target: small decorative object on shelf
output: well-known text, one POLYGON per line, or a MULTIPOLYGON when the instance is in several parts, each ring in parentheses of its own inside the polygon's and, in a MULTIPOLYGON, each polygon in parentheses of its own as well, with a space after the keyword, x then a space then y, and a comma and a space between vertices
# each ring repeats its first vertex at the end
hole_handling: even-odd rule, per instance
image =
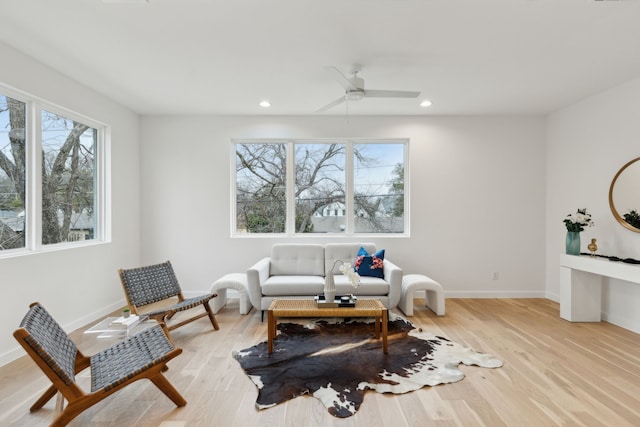
POLYGON ((563 221, 567 229, 566 244, 566 253, 572 255, 580 255, 580 232, 584 230, 584 227, 590 227, 594 225, 590 215, 586 209, 578 209, 575 214, 569 214, 563 221))
POLYGON ((580 255, 580 248, 581 244, 580 239, 580 232, 567 231, 566 240, 566 254, 573 255, 580 255))
POLYGON ((325 278, 324 293, 324 300, 327 302, 334 302, 336 295, 336 290, 333 271, 338 263, 340 263, 339 271, 342 273, 348 277, 352 285, 356 288, 360 285, 360 275, 352 268, 350 263, 346 263, 341 260, 336 260, 327 274, 325 278))
POLYGON ((127 307, 123 309, 122 314, 123 318, 129 318, 129 317, 131 313, 129 308, 127 307))
POLYGON ((596 252, 598 248, 596 242, 596 238, 592 238, 591 241, 591 242, 587 247, 590 252, 591 252, 591 256, 595 256, 595 252, 596 252))

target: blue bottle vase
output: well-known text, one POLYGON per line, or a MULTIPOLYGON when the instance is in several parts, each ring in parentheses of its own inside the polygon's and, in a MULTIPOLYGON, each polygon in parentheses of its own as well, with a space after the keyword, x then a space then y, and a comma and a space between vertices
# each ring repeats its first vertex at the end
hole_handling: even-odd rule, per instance
POLYGON ((575 255, 580 255, 580 246, 581 248, 580 239, 580 232, 576 232, 568 231, 566 238, 566 254, 575 255))

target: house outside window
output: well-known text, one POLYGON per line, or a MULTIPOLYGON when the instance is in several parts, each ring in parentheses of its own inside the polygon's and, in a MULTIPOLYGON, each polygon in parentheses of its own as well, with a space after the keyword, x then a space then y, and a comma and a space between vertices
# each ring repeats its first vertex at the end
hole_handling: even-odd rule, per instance
POLYGON ((233 217, 232 235, 236 236, 277 234, 293 236, 331 233, 345 235, 377 234, 408 235, 407 199, 405 195, 408 152, 408 140, 373 140, 333 139, 329 140, 269 140, 233 141, 232 146, 234 169, 232 180, 235 190, 232 194, 233 217))
POLYGON ((106 180, 105 156, 106 150, 106 127, 89 119, 21 93, 0 86, 0 256, 28 251, 37 251, 102 241, 105 237, 104 223, 106 204, 105 184, 106 180))

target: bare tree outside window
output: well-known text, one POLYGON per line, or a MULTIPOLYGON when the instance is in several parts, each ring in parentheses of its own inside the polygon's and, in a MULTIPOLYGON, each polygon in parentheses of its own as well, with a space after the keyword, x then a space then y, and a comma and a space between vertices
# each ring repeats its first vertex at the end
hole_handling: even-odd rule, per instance
POLYGON ((97 130, 81 123, 47 111, 42 111, 42 149, 43 153, 42 178, 42 244, 49 244, 71 241, 93 239, 95 228, 95 151, 97 144, 97 130))
POLYGON ((404 190, 405 192, 404 184, 405 170, 404 163, 396 163, 392 172, 392 177, 389 183, 390 185, 389 192, 393 199, 392 215, 395 217, 404 217, 404 190))
POLYGON ((404 157, 405 141, 391 143, 371 142, 354 143, 347 140, 339 140, 323 142, 302 140, 298 141, 259 143, 236 143, 236 233, 404 233, 404 157), (288 155, 293 157, 293 182, 288 183, 286 169, 288 155), (293 212, 287 212, 287 187, 294 198, 293 212), (294 216, 294 230, 287 231, 288 215, 294 216), (353 176, 354 189, 347 188, 348 176, 353 176), (354 218, 355 230, 350 230, 349 215, 354 218), (348 158, 353 159, 353 165, 346 164, 348 158))
POLYGON ((25 147, 26 111, 26 104, 16 99, 0 95, 0 250, 23 248, 25 244, 24 234, 25 230, 24 213, 25 205, 26 151, 25 147))
POLYGON ((279 143, 269 143, 265 144, 236 144, 236 232, 241 233, 284 233, 286 222, 286 145, 279 143))
POLYGON ((28 204, 26 190, 29 167, 41 167, 42 182, 39 188, 42 202, 41 219, 41 244, 45 245, 73 241, 94 239, 96 230, 95 212, 96 206, 96 154, 98 130, 82 123, 55 113, 36 108, 41 118, 41 138, 38 142, 26 131, 28 122, 32 120, 26 103, 0 94, 0 250, 26 248, 26 237, 35 230, 25 229, 27 209, 34 209, 35 203, 28 204), (26 155, 27 150, 36 150, 38 144, 42 149, 41 165, 29 165, 26 155))
POLYGON ((355 231, 359 233, 403 233, 404 227, 404 144, 399 144, 369 143, 370 144, 356 144, 356 150, 361 154, 355 158, 354 176, 355 208, 355 231))
POLYGON ((317 214, 325 219, 321 225, 318 220, 319 232, 341 232, 346 225, 344 216, 338 216, 339 207, 345 205, 345 144, 295 144, 295 180, 296 214, 296 233, 307 233, 316 231, 312 219, 317 214), (321 215, 327 211, 335 215, 321 215))

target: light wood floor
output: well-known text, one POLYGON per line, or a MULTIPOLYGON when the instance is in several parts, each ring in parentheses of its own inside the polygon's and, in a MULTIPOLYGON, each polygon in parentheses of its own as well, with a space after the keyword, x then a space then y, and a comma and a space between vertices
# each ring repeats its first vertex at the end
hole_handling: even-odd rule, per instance
MULTIPOLYGON (((231 356, 232 351, 246 348, 267 339, 266 322, 260 323, 260 313, 254 310, 245 316, 239 315, 236 299, 217 315, 221 330, 215 332, 205 318, 172 332, 174 340, 185 351, 170 363, 167 376, 189 403, 183 408, 177 408, 148 381, 141 381, 114 395, 80 415, 70 425, 79 426, 304 426, 640 426, 640 335, 606 323, 570 323, 559 318, 559 304, 543 299, 446 299, 446 317, 438 317, 421 306, 422 300, 416 299, 416 315, 410 319, 418 326, 480 351, 493 354, 504 361, 503 368, 493 369, 461 366, 467 377, 458 383, 425 388, 403 395, 383 395, 369 391, 357 415, 342 420, 330 416, 319 401, 310 396, 303 396, 264 411, 255 410, 256 388, 231 356)), ((28 408, 49 383, 30 360, 25 357, 0 368, 0 426, 45 426, 52 420, 54 400, 37 413, 29 414, 28 408)), ((81 348, 95 347, 95 340, 89 340, 78 331, 72 335, 81 348)))

